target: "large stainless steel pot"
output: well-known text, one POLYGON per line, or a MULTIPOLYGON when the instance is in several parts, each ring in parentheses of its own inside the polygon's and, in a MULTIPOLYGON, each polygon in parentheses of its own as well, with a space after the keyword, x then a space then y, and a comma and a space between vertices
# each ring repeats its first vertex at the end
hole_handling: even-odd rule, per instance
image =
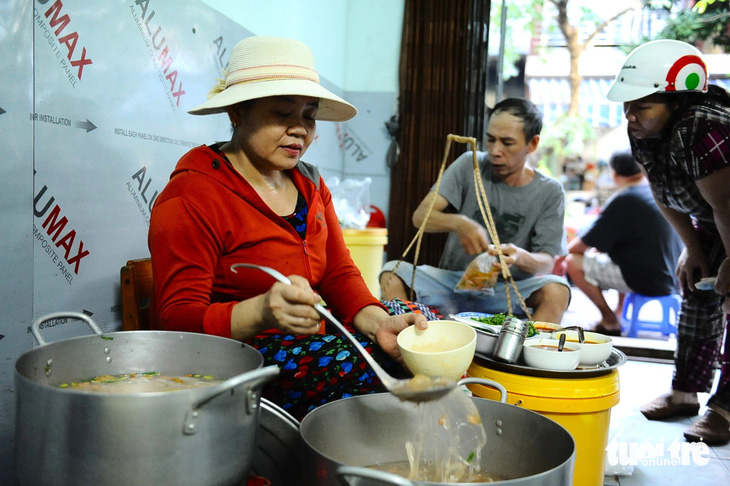
MULTIPOLYGON (((390 394, 382 393, 353 397, 329 403, 310 412, 301 422, 301 432, 304 443, 304 460, 305 474, 312 485, 323 486, 349 484, 353 486, 378 485, 437 485, 445 483, 409 481, 401 476, 365 468, 378 463, 408 461, 404 444, 419 426, 413 404, 402 402, 390 394)), ((568 486, 572 483, 576 444, 569 432, 556 422, 535 412, 504 403, 507 394, 502 386, 490 380, 470 378, 459 383, 474 382, 499 388, 503 400, 499 402, 473 397, 487 433, 487 442, 481 454, 481 469, 506 479, 479 485, 494 484, 516 486, 568 486)))
POLYGON ((254 454, 259 412, 261 386, 279 376, 277 366, 262 368, 263 358, 254 348, 234 340, 195 333, 152 331, 103 333, 88 316, 78 313, 57 313, 42 317, 33 323, 32 331, 41 346, 24 354, 17 360, 15 369, 16 401, 16 464, 19 483, 23 485, 224 485, 239 482, 248 474, 254 454), (226 381, 210 387, 168 392, 117 394, 112 395, 58 388, 58 384, 100 375, 155 371, 166 374, 203 373, 226 381), (97 334, 46 344, 40 334, 40 323, 56 318, 72 318, 84 320, 97 334))

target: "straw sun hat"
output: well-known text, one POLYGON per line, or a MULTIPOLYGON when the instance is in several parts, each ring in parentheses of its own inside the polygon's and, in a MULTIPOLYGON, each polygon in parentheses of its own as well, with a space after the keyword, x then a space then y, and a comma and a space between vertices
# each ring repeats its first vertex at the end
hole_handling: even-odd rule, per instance
POLYGON ((347 121, 357 114, 356 108, 320 85, 318 74, 315 69, 313 56, 310 49, 303 43, 295 40, 275 37, 254 36, 243 39, 234 46, 225 76, 210 92, 208 101, 189 111, 193 115, 204 115, 225 112, 228 106, 244 101, 273 96, 294 95, 320 98, 317 120, 336 121, 347 121))

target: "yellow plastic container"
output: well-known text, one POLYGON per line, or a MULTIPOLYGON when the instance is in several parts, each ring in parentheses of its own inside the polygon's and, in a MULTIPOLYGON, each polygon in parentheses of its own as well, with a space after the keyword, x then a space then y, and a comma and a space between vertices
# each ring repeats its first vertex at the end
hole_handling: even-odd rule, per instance
MULTIPOLYGON (((528 376, 495 370, 482 366, 480 362, 473 361, 467 372, 468 376, 494 380, 503 385, 508 393, 507 403, 520 406, 539 413, 556 421, 570 432, 576 443, 576 455, 573 486, 603 486, 605 451, 608 440, 610 417, 610 409, 619 402, 619 375, 616 369, 604 375, 585 378, 560 378, 528 376)), ((468 385, 474 396, 498 400, 500 395, 496 390, 482 385, 468 385)))
POLYGON ((384 252, 384 247, 387 243, 387 228, 366 228, 364 229, 343 229, 344 240, 354 262, 360 271, 369 289, 374 296, 379 298, 381 294, 379 280, 379 275, 383 264, 384 252))

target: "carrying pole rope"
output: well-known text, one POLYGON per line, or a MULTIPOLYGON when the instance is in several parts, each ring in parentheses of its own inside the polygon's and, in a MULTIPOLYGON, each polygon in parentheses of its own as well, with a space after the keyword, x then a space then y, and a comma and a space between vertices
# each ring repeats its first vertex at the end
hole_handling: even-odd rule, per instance
POLYGON ((383 289, 387 288, 391 278, 395 275, 397 269, 415 243, 416 249, 414 259, 409 298, 414 301, 413 289, 415 282, 416 269, 422 240, 428 220, 432 211, 445 168, 452 140, 458 143, 465 143, 470 144, 473 156, 474 179, 478 205, 489 235, 497 251, 503 276, 508 307, 508 314, 512 316, 512 305, 509 287, 511 285, 517 296, 521 307, 525 313, 528 320, 532 320, 531 316, 522 296, 518 290, 504 257, 496 228, 483 184, 478 164, 476 142, 475 138, 449 134, 442 162, 435 185, 434 193, 423 221, 413 239, 403 253, 385 283, 383 289))

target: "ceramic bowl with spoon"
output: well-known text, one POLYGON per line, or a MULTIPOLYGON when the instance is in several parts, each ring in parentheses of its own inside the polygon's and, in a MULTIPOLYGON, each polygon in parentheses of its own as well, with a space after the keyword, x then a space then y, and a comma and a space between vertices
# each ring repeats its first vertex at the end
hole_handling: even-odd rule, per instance
POLYGON ((522 355, 526 364, 531 367, 541 369, 566 371, 575 370, 579 364, 580 356, 580 347, 575 343, 569 343, 565 342, 561 348, 559 339, 543 338, 539 338, 525 341, 522 350, 522 355))
POLYGON ((553 333, 553 338, 559 339, 562 334, 566 335, 567 344, 575 345, 580 348, 580 366, 595 366, 605 361, 610 357, 613 346, 612 339, 605 335, 599 333, 588 331, 584 331, 584 342, 579 342, 579 332, 576 330, 565 330, 561 331, 557 331, 553 333))

